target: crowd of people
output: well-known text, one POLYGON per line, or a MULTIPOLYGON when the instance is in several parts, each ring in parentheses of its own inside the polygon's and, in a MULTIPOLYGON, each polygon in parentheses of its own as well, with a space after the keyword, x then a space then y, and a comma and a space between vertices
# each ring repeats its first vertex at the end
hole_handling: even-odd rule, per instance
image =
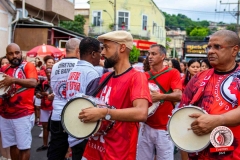
POLYGON ((1 58, 0 63, 4 79, 0 83, 0 88, 5 94, 1 95, 0 108, 0 148, 1 160, 29 160, 32 140, 31 131, 34 125, 42 126, 42 133, 38 136, 43 138, 43 143, 37 148, 37 152, 47 150, 48 160, 63 160, 69 157, 68 152, 72 151, 72 160, 97 160, 101 159, 110 160, 136 160, 163 160, 174 160, 174 144, 169 135, 167 125, 169 118, 173 111, 188 105, 195 105, 205 110, 209 114, 202 114, 194 113, 188 116, 195 119, 191 126, 191 130, 197 135, 201 136, 210 133, 216 126, 227 126, 232 130, 234 137, 233 144, 234 150, 222 154, 210 153, 211 144, 205 149, 196 154, 186 152, 181 149, 181 156, 183 160, 192 159, 202 159, 211 160, 219 159, 228 160, 232 159, 237 160, 240 154, 240 148, 239 144, 240 136, 239 126, 240 122, 240 111, 239 107, 240 99, 240 76, 239 65, 234 61, 239 50, 240 41, 237 34, 228 30, 221 30, 212 34, 207 47, 208 59, 193 59, 187 62, 180 62, 175 59, 166 59, 166 48, 159 44, 152 44, 145 59, 139 56, 139 62, 135 64, 130 64, 129 55, 133 45, 133 39, 131 33, 124 31, 115 31, 104 34, 96 38, 86 37, 81 40, 74 38, 69 39, 66 44, 66 57, 57 62, 52 56, 48 55, 41 59, 37 57, 32 61, 28 62, 22 54, 20 47, 14 43, 9 44, 6 49, 6 56, 1 58), (86 137, 82 139, 78 139, 67 133, 61 121, 62 112, 68 101, 76 98, 80 94, 95 96, 105 103, 107 107, 93 107, 82 109, 78 114, 79 121, 85 124, 101 121, 114 121, 105 134, 86 137), (148 117, 148 108, 155 103, 159 103, 158 108, 148 117), (150 84, 157 86, 157 90, 148 89, 150 84), (103 87, 97 91, 98 86, 103 87))

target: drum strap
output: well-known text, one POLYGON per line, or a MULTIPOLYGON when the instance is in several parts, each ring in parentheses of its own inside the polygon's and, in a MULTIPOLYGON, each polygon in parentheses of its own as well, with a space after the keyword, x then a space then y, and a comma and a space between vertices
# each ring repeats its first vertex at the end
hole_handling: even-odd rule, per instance
POLYGON ((103 81, 96 89, 97 90, 94 90, 92 94, 91 95, 91 96, 96 97, 96 96, 98 93, 107 83, 114 74, 116 72, 111 72, 103 81))
MULTIPOLYGON (((166 94, 172 93, 172 89, 171 89, 168 91, 165 90, 156 80, 157 77, 161 75, 170 71, 171 70, 173 69, 169 68, 168 69, 155 75, 153 75, 149 70, 148 73, 151 77, 147 80, 154 80, 154 81, 158 86, 160 89, 160 91, 161 89, 163 93, 166 94)), ((163 100, 159 101, 162 103, 165 101, 163 100)))

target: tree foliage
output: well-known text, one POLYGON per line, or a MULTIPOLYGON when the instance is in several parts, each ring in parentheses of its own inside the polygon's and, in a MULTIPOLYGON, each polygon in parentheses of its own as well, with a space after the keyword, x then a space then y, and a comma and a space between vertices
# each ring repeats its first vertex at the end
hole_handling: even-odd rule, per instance
POLYGON ((236 24, 232 24, 228 25, 226 29, 229 30, 234 31, 235 33, 236 29, 236 24))
POLYGON ((78 14, 77 16, 76 14, 73 21, 60 21, 60 27, 62 27, 69 30, 73 31, 77 33, 84 34, 84 26, 86 21, 83 16, 78 14))
POLYGON ((140 51, 137 47, 136 49, 136 46, 133 46, 133 48, 130 53, 129 58, 130 63, 133 63, 138 62, 138 58, 140 55, 140 51))
POLYGON ((170 15, 172 14, 168 14, 165 12, 162 13, 165 15, 166 26, 168 26, 170 28, 180 28, 182 30, 187 30, 187 28, 203 27, 207 27, 209 26, 209 22, 205 20, 201 21, 193 21, 185 15, 181 14, 174 15, 176 14, 170 15))

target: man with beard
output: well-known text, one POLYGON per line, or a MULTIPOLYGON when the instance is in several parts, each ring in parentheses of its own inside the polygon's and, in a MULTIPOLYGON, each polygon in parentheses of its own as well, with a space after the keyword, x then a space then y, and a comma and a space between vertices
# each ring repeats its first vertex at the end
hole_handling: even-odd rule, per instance
MULTIPOLYGON (((113 67, 115 71, 113 77, 111 77, 103 89, 98 95, 98 97, 109 105, 117 109, 103 108, 96 108, 96 107, 84 109, 80 112, 79 117, 82 122, 88 123, 95 122, 101 119, 105 119, 106 121, 115 120, 115 124, 113 126, 106 134, 89 138, 89 140, 85 150, 83 158, 84 160, 103 159, 111 160, 116 159, 121 159, 136 160, 136 152, 138 132, 138 122, 146 121, 148 107, 151 102, 146 76, 142 73, 132 68, 129 59, 129 54, 133 46, 133 39, 131 34, 125 31, 114 31, 102 35, 98 37, 98 40, 102 42, 104 47, 103 51, 101 53, 105 60, 104 66, 107 68, 113 67)), ((101 82, 110 74, 106 72, 103 76, 100 81, 101 82)))
POLYGON ((22 53, 19 46, 14 43, 12 43, 7 46, 6 51, 6 56, 10 63, 10 65, 5 71, 5 79, 0 82, 0 87, 5 89, 10 88, 7 94, 3 96, 3 100, 1 116, 1 124, 0 124, 2 139, 3 148, 10 147, 10 151, 12 160, 29 160, 30 156, 30 151, 32 139, 31 130, 34 125, 34 121, 35 119, 33 102, 34 90, 37 84, 37 72, 33 63, 23 62, 22 57, 22 53))

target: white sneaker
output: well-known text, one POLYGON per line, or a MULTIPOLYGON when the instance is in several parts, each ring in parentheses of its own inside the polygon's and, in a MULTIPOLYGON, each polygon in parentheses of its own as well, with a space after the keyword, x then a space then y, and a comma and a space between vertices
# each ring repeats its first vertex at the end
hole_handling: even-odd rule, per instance
POLYGON ((43 136, 43 131, 41 131, 41 133, 39 135, 40 138, 44 137, 43 136))

